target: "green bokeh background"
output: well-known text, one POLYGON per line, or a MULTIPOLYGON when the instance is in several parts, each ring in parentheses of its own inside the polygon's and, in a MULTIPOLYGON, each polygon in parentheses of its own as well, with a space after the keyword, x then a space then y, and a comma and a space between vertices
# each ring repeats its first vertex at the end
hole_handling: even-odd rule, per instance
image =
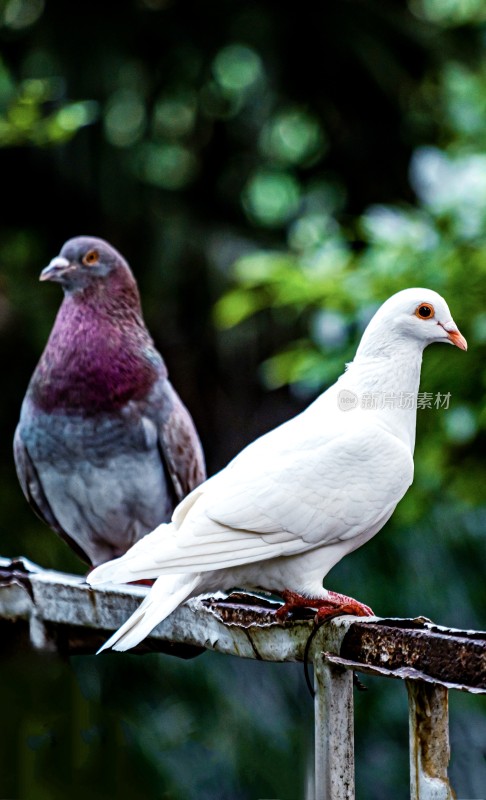
MULTIPOLYGON (((368 603, 382 616, 425 615, 441 623, 464 628, 486 628, 484 457, 486 318, 486 13, 482 0, 394 0, 330 0, 285 8, 271 1, 140 0, 66 5, 58 0, 0 0, 0 166, 3 190, 0 235, 0 356, 4 377, 1 396, 0 552, 6 556, 25 555, 44 566, 83 573, 84 566, 30 511, 17 485, 11 453, 12 437, 26 385, 45 342, 60 301, 58 287, 38 286, 38 274, 71 235, 90 234, 106 237, 126 255, 139 281, 146 319, 180 393, 191 410, 203 440, 210 475, 259 434, 296 413, 340 374, 374 308, 394 290, 425 284, 443 293, 470 347, 467 354, 438 345, 425 352, 421 392, 451 394, 449 408, 419 410, 415 483, 382 534, 336 567, 325 582, 368 603)), ((304 798, 314 716, 300 665, 259 664, 208 654, 187 663, 165 656, 111 655, 60 660, 2 648, 1 674, 3 723, 0 752, 0 797, 27 800, 93 797, 243 800, 304 798)), ((403 685, 369 678, 369 692, 356 695, 357 800, 403 800, 408 796, 406 699, 403 685)), ((451 697, 452 783, 459 797, 482 798, 486 784, 486 709, 483 698, 451 697)))

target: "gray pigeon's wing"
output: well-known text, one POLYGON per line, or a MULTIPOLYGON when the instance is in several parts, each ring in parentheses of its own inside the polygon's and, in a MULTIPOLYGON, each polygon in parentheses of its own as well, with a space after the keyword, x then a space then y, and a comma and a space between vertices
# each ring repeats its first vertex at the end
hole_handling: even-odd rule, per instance
POLYGON ((88 556, 76 542, 66 533, 57 520, 47 499, 41 482, 38 473, 20 434, 19 425, 15 431, 14 442, 14 457, 17 474, 22 490, 30 505, 40 519, 64 539, 83 561, 90 563, 88 556))
POLYGON ((158 425, 158 434, 159 446, 172 483, 177 502, 179 502, 206 478, 205 462, 201 444, 191 416, 168 380, 164 380, 162 389, 163 395, 163 413, 158 425))

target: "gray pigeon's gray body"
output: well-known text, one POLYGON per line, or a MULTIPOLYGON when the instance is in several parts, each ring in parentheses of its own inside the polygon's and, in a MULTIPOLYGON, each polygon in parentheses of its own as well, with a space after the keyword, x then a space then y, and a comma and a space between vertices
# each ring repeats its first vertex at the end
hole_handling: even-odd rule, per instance
POLYGON ((154 346, 142 319, 136 283, 125 261, 110 245, 99 239, 80 237, 66 242, 59 257, 53 260, 40 277, 60 281, 66 294, 44 352, 30 382, 15 435, 14 452, 17 471, 24 494, 40 517, 70 543, 79 555, 94 566, 122 554, 154 526, 169 520, 174 506, 205 478, 204 459, 192 419, 169 381, 165 364, 154 346))

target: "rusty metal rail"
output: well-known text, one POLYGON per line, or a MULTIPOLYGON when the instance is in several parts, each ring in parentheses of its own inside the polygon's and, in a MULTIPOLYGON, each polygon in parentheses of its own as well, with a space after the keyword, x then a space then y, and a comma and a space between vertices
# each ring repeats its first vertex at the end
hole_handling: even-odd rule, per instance
MULTIPOLYGON (((410 738, 410 780, 412 800, 450 800, 454 797, 447 775, 449 756, 447 690, 455 689, 473 693, 486 693, 486 633, 448 629, 421 618, 415 620, 341 617, 321 627, 313 636, 308 655, 314 666, 315 698, 315 788, 313 800, 354 800, 353 671, 406 680, 409 697, 410 738)), ((41 569, 25 559, 0 559, 0 619, 3 641, 66 654, 92 654, 136 607, 148 589, 140 586, 118 586, 107 589, 92 589, 79 577, 41 569)), ((200 598, 187 603, 171 615, 134 652, 165 652, 185 658, 193 657, 209 649, 242 657, 273 661, 302 661, 313 629, 312 611, 306 618, 279 623, 274 616, 280 603, 274 599, 238 593, 225 597, 200 598)))

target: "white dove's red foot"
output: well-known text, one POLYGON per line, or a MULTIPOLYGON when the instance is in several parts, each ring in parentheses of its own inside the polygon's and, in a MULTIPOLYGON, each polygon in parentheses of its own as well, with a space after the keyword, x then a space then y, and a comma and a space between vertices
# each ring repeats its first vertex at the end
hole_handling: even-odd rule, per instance
POLYGON ((281 593, 285 603, 277 610, 276 615, 278 619, 285 619, 292 610, 296 608, 317 608, 316 621, 322 621, 329 617, 334 617, 342 614, 346 614, 360 616, 375 616, 371 608, 350 597, 332 591, 328 591, 329 597, 325 599, 321 598, 314 598, 306 597, 290 590, 285 590, 281 593))

